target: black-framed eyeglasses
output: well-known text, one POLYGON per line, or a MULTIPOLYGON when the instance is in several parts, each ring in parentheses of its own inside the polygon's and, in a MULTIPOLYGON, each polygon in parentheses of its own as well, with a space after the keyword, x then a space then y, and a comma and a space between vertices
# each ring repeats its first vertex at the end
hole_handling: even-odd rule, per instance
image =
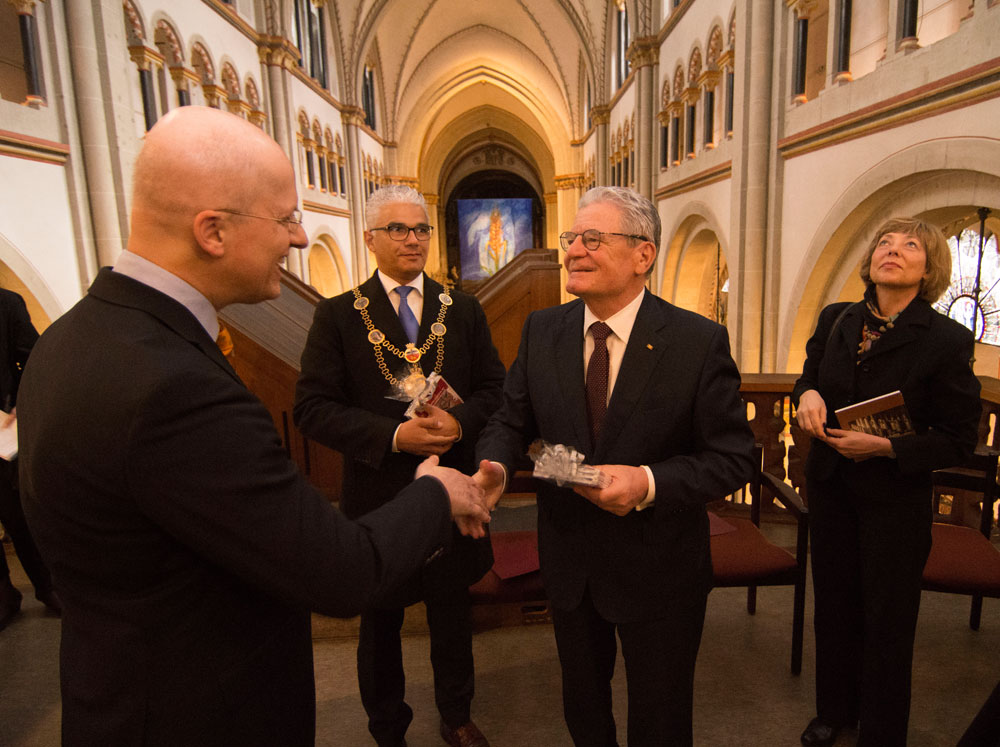
POLYGON ((277 218, 269 216, 255 215, 229 209, 217 209, 218 212, 224 212, 230 214, 261 219, 271 220, 283 224, 290 232, 293 231, 302 224, 303 216, 302 212, 297 209, 292 211, 290 215, 284 218, 277 218))
POLYGON ((415 238, 419 241, 426 241, 431 237, 433 230, 432 226, 425 224, 420 224, 411 227, 402 223, 394 222, 382 227, 375 227, 368 230, 373 231, 385 231, 391 239, 398 241, 405 240, 411 231, 414 233, 415 238))
POLYGON ((596 251, 602 243, 607 243, 606 236, 617 236, 635 239, 645 241, 650 241, 646 236, 614 232, 601 232, 596 229, 589 229, 580 233, 568 231, 560 234, 559 238, 561 247, 564 251, 568 251, 575 240, 579 235, 585 248, 590 251, 596 251))

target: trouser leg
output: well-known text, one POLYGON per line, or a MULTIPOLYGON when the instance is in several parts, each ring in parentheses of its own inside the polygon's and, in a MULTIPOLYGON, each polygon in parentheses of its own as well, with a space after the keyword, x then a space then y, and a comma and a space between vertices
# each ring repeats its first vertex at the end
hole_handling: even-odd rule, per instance
POLYGON ((858 517, 847 487, 839 480, 809 485, 811 561, 815 603, 814 625, 816 648, 816 703, 818 716, 829 724, 853 726, 858 719, 860 667, 863 648, 863 611, 861 581, 858 517))
POLYGON ((430 636, 430 651, 434 682, 435 701, 442 720, 451 728, 461 727, 470 720, 471 704, 474 693, 474 668, 469 596, 467 590, 461 590, 447 600, 426 599, 427 620, 430 636))
POLYGON ((562 674, 564 718, 576 747, 609 747, 617 744, 615 723, 612 710, 611 681, 614 669, 617 649, 614 625, 599 616, 587 591, 579 607, 570 611, 553 609, 553 624, 562 674))
POLYGON ((379 745, 399 745, 412 719, 412 710, 405 702, 405 678, 403 669, 400 633, 404 615, 404 609, 372 610, 361 615, 357 660, 359 688, 362 702, 369 719, 369 731, 379 745))
POLYGON ((618 624, 618 630, 626 669, 628 688, 628 747, 690 747, 693 742, 693 695, 695 667, 706 611, 707 595, 699 593, 690 597, 679 598, 664 617, 655 620, 618 624))
POLYGON ((861 554, 864 607, 864 649, 862 659, 859 746, 900 747, 906 744, 911 692, 912 659, 921 594, 922 573, 931 547, 931 507, 929 494, 924 501, 903 497, 883 502, 869 502, 859 505, 861 554))

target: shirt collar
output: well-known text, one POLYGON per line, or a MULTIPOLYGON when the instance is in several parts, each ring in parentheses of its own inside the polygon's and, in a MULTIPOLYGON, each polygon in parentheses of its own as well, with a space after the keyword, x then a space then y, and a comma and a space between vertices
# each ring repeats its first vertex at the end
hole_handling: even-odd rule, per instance
POLYGON ((111 269, 155 289, 175 300, 191 312, 213 340, 218 337, 219 327, 217 312, 205 296, 199 291, 181 278, 156 264, 132 252, 124 250, 111 269))
POLYGON ((583 331, 585 337, 591 325, 594 321, 602 321, 610 327, 612 331, 618 338, 627 343, 645 293, 645 287, 626 306, 607 319, 600 320, 585 304, 583 331))
MULTIPOLYGON (((378 277, 386 292, 387 296, 394 290, 402 284, 397 282, 388 276, 376 270, 378 277)), ((422 271, 415 279, 405 284, 415 289, 421 297, 424 295, 424 275, 422 271)))

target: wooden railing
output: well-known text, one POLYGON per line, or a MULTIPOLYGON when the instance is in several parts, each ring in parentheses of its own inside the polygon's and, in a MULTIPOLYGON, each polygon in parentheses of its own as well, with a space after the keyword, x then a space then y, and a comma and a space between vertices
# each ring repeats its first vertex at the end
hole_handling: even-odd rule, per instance
MULTIPOLYGON (((809 448, 809 437, 799 429, 793 417, 790 396, 797 374, 743 374, 741 393, 748 406, 748 415, 756 440, 764 446, 763 469, 778 477, 785 478, 808 500, 805 487, 804 466, 809 448)), ((978 376, 982 386, 981 401, 983 410, 979 428, 979 446, 984 447, 996 447, 995 425, 1000 414, 1000 380, 994 377, 978 376)), ((767 510, 780 511, 778 507, 763 507, 767 510)))

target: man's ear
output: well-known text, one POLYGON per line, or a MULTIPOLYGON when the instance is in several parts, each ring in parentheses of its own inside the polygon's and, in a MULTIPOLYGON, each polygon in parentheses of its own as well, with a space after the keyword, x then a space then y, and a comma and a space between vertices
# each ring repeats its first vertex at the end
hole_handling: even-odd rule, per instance
POLYGON ((374 237, 374 233, 370 231, 366 230, 363 233, 364 242, 368 250, 369 251, 374 253, 373 244, 374 237))
POLYGON ((656 246, 650 241, 643 241, 636 249, 636 266, 637 274, 646 275, 656 259, 656 246))
POLYGON ((195 239, 203 251, 215 258, 221 258, 225 253, 225 242, 227 230, 225 226, 225 219, 220 211, 210 210, 203 210, 196 215, 193 220, 193 231, 195 239))

